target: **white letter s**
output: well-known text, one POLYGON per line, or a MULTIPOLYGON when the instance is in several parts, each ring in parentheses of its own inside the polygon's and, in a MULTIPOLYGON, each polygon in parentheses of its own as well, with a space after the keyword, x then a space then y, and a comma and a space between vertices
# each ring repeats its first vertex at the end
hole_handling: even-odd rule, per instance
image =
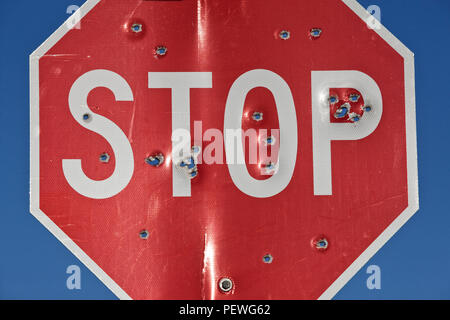
POLYGON ((125 188, 131 180, 134 170, 134 160, 132 148, 124 132, 112 121, 100 115, 93 113, 89 108, 87 104, 87 98, 90 91, 98 87, 105 87, 111 90, 114 94, 117 101, 133 101, 133 93, 126 80, 116 73, 106 70, 94 70, 84 74, 74 82, 69 94, 69 105, 70 111, 75 120, 83 127, 100 135, 106 139, 111 146, 115 156, 115 168, 113 174, 107 179, 100 181, 96 181, 89 178, 83 172, 80 159, 63 159, 62 163, 64 175, 67 181, 72 188, 79 193, 84 196, 95 199, 105 199, 115 196, 125 188))

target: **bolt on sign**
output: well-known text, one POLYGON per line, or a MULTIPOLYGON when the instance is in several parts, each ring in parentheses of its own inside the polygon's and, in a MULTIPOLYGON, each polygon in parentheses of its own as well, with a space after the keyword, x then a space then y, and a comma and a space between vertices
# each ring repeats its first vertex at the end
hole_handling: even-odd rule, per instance
POLYGON ((121 299, 331 299, 418 209, 418 195, 413 54, 381 24, 374 28, 369 25, 370 14, 354 0, 265 0, 195 1, 89 0, 31 55, 31 213, 121 299))

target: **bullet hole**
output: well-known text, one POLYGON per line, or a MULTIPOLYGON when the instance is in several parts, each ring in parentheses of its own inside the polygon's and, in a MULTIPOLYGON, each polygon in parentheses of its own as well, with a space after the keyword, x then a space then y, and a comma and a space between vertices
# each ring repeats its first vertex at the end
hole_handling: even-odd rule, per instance
POLYGON ((317 39, 321 36, 322 32, 322 29, 318 28, 312 28, 310 31, 310 38, 313 39, 317 39))
POLYGON ((192 179, 198 176, 198 169, 194 156, 190 156, 182 160, 178 165, 189 178, 192 179))
POLYGON ((341 106, 341 107, 337 109, 334 115, 335 118, 338 119, 345 117, 348 113, 350 109, 350 105, 347 103, 346 103, 341 106))
POLYGON ((86 114, 83 114, 82 118, 84 122, 88 123, 89 122, 92 120, 92 116, 88 113, 84 113, 86 114))
POLYGON ((254 112, 252 115, 252 119, 258 122, 263 120, 263 113, 261 112, 254 112))
POLYGON ((359 114, 355 113, 349 113, 348 116, 349 120, 353 122, 357 122, 360 121, 361 117, 359 114))
POLYGON ((193 157, 191 157, 187 160, 184 160, 180 162, 180 167, 186 167, 188 169, 193 169, 195 166, 195 161, 193 157))
POLYGON ((325 238, 321 238, 316 241, 315 241, 314 245, 317 250, 325 250, 327 249, 329 244, 327 239, 325 238))
POLYGON ((268 254, 267 254, 263 256, 263 262, 268 264, 272 263, 273 259, 272 255, 268 254))
POLYGON ((264 175, 275 175, 278 170, 278 165, 272 162, 268 162, 267 164, 261 164, 261 174, 264 175))
POLYGON ((360 97, 360 95, 358 94, 352 94, 349 96, 349 100, 352 102, 358 102, 358 101, 360 97))
POLYGON ((155 52, 156 56, 161 57, 165 56, 166 55, 168 50, 167 49, 165 46, 159 46, 155 48, 155 52))
POLYGON ((162 153, 158 153, 150 156, 145 159, 146 163, 154 167, 159 167, 164 161, 164 157, 162 153))
POLYGON ((264 166, 266 169, 270 170, 274 170, 275 168, 275 164, 271 162, 270 162, 264 166))
POLYGON ((329 100, 330 104, 334 104, 338 102, 339 100, 337 96, 333 95, 329 97, 329 100))
POLYGON ((277 140, 272 136, 270 136, 265 139, 265 144, 268 145, 273 145, 275 144, 275 140, 277 140))
POLYGON ((279 34, 279 37, 284 40, 288 40, 290 37, 290 32, 286 30, 282 30, 279 34))
POLYGON ((139 232, 139 237, 144 240, 148 239, 149 235, 149 232, 147 230, 143 230, 139 232))
POLYGON ((190 177, 192 178, 194 178, 198 175, 198 171, 193 171, 190 173, 190 177))
POLYGON ((199 153, 200 151, 200 147, 198 146, 193 146, 191 149, 191 151, 194 155, 199 153))
POLYGON ((110 160, 110 155, 107 153, 102 153, 99 158, 100 162, 104 163, 108 163, 110 160))
POLYGON ((131 26, 131 31, 135 33, 139 33, 143 31, 143 27, 142 24, 138 23, 133 23, 131 26))

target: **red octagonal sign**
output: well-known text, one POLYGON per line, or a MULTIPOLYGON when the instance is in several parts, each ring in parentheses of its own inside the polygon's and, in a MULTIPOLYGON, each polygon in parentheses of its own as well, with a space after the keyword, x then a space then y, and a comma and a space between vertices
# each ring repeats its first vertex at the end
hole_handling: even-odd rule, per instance
POLYGON ((216 1, 211 0, 149 1, 89 0, 30 57, 31 75, 31 213, 121 299, 330 299, 418 209, 418 201, 413 54, 354 0, 216 1))

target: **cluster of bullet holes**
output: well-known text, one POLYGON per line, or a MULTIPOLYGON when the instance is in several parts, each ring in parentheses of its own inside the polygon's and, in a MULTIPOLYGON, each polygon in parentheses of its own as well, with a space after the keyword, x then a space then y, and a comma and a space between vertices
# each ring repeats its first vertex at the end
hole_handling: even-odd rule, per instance
MULTIPOLYGON (((373 108, 369 105, 364 105, 358 108, 358 110, 353 110, 357 112, 352 112, 352 108, 350 103, 356 103, 360 100, 361 96, 356 93, 352 93, 346 98, 349 102, 345 102, 338 107, 335 111, 333 115, 335 119, 344 119, 349 120, 352 122, 357 122, 361 120, 362 115, 361 111, 366 112, 370 112, 373 108)), ((339 98, 337 95, 331 94, 328 100, 331 105, 335 105, 339 102, 339 98)))
MULTIPOLYGON (((158 167, 164 162, 164 155, 161 153, 157 153, 146 157, 145 162, 151 166, 158 167)), ((218 286, 221 292, 228 293, 232 290, 234 286, 233 281, 229 278, 225 277, 218 280, 218 286)), ((314 241, 314 247, 318 250, 322 251, 328 249, 328 239, 322 238, 314 241)), ((344 104, 336 112, 334 117, 339 118, 346 116, 350 109, 349 105, 344 104)), ((156 46, 154 51, 155 55, 161 57, 167 55, 167 47, 163 46, 156 46)), ((322 29, 318 28, 311 28, 309 34, 311 39, 318 39, 322 33, 322 29)), ((143 25, 140 23, 133 23, 130 27, 132 32, 137 33, 143 32, 143 25)), ((279 32, 279 38, 283 40, 287 40, 291 38, 291 32, 287 30, 283 30, 279 32)), ((256 111, 252 115, 252 119, 258 122, 263 120, 263 113, 256 111)), ((273 256, 270 254, 265 254, 262 259, 263 263, 270 264, 273 262, 273 256)), ((184 167, 195 166, 195 162, 192 158, 187 161, 181 162, 180 166, 184 167)), ((139 232, 139 237, 144 240, 149 239, 149 233, 146 229, 139 232)), ((106 152, 100 155, 100 161, 105 163, 109 162, 110 157, 106 152)), ((275 138, 269 135, 265 140, 266 145, 273 145, 275 142, 275 138)), ((86 122, 91 120, 91 114, 84 114, 82 119, 86 122)), ((331 104, 338 102, 338 98, 332 95, 329 100, 331 104)), ((275 166, 272 162, 266 165, 266 169, 274 169, 275 166)), ((356 101, 360 97, 351 96, 350 101, 356 101)), ((368 106, 364 106, 364 111, 370 111, 372 107, 368 106)), ((195 170, 192 174, 194 178, 199 173, 195 170)), ((360 119, 353 118, 355 122, 360 119)))
MULTIPOLYGON (((309 31, 309 35, 310 39, 314 40, 320 38, 320 37, 322 34, 322 29, 320 28, 311 28, 309 31)), ((279 32, 278 37, 283 40, 287 40, 291 38, 291 32, 287 30, 283 30, 279 32)))
MULTIPOLYGON (((145 33, 144 26, 144 24, 139 22, 134 22, 130 24, 129 25, 129 32, 130 30, 132 35, 133 34, 140 37, 141 36, 145 33)), ((162 45, 159 45, 155 47, 154 51, 154 55, 157 57, 162 57, 166 55, 168 51, 167 47, 162 45)))

